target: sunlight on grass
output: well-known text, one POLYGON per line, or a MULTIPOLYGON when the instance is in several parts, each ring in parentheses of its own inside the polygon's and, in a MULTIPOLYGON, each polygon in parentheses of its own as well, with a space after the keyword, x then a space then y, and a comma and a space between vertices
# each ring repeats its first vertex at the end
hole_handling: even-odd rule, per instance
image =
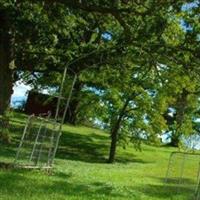
MULTIPOLYGON (((7 169, 0 169, 0 200, 53 200, 67 200, 82 199, 86 200, 101 199, 114 199, 153 200, 159 200, 163 199, 168 200, 174 199, 181 200, 187 199, 187 191, 181 195, 176 193, 176 188, 172 186, 163 184, 169 156, 175 149, 167 147, 155 147, 143 145, 143 151, 137 151, 131 146, 124 149, 118 146, 117 153, 117 161, 114 165, 106 164, 106 161, 110 142, 108 134, 96 129, 81 126, 75 127, 65 125, 55 163, 55 168, 51 174, 41 171, 34 171, 7 169)), ((12 122, 12 131, 13 137, 12 144, 7 147, 2 144, 0 148, 0 161, 11 161, 13 160, 18 142, 20 137, 24 122, 24 115, 14 115, 12 122)))

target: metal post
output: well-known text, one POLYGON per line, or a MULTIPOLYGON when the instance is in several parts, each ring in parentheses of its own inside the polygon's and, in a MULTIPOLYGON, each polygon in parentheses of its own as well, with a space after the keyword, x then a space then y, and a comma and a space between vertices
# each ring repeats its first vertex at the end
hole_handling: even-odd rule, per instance
POLYGON ((181 164, 181 168, 179 182, 179 188, 177 188, 177 193, 181 192, 180 191, 180 187, 181 189, 180 185, 182 181, 184 169, 185 163, 186 155, 184 152, 184 156, 181 164))
POLYGON ((30 115, 32 116, 29 116, 24 129, 20 142, 19 146, 18 147, 18 148, 14 162, 15 164, 17 162, 19 155, 19 153, 21 149, 25 136, 28 128, 29 122, 30 124, 31 118, 35 115, 30 115))
MULTIPOLYGON (((36 166, 40 160, 41 155, 43 148, 43 144, 44 146, 43 141, 44 143, 44 138, 47 132, 47 124, 48 124, 46 121, 46 125, 44 127, 44 133, 41 141, 40 148, 37 160, 35 164, 36 166)), ((44 121, 45 123, 45 120, 44 121)))
POLYGON ((77 75, 75 73, 74 77, 70 91, 67 101, 63 116, 61 123, 61 129, 62 127, 62 126, 64 123, 66 115, 68 109, 72 94, 74 87, 75 84, 77 79, 77 75))
POLYGON ((56 110, 55 118, 56 122, 58 119, 60 108, 61 101, 62 97, 63 90, 66 77, 68 66, 69 65, 67 65, 64 70, 63 77, 60 88, 59 97, 58 98, 56 110))
POLYGON ((165 179, 165 183, 167 183, 169 175, 169 173, 172 161, 172 156, 173 158, 174 153, 172 152, 169 159, 168 164, 168 166, 165 179))
POLYGON ((184 155, 181 166, 180 179, 179 184, 180 184, 183 176, 184 168, 185 164, 186 154, 184 154, 184 155))
POLYGON ((200 163, 199 161, 199 165, 197 177, 197 185, 195 191, 195 200, 199 200, 200 190, 199 192, 200 186, 200 163))
POLYGON ((48 155, 47 165, 50 166, 52 162, 52 155, 51 155, 53 151, 54 145, 54 140, 56 133, 56 128, 58 124, 55 122, 54 121, 53 129, 50 139, 50 146, 49 150, 48 155))
POLYGON ((40 126, 35 140, 33 148, 31 154, 29 161, 30 163, 32 160, 32 158, 35 151, 36 146, 38 142, 38 140, 42 127, 44 123, 45 122, 41 120, 40 126))
POLYGON ((56 141, 55 147, 53 151, 53 155, 52 156, 50 165, 52 166, 54 161, 55 155, 58 147, 59 141, 61 134, 62 124, 59 125, 58 135, 56 141))
POLYGON ((58 136, 56 140, 56 144, 53 152, 51 166, 53 163, 53 161, 55 157, 56 152, 58 147, 59 141, 62 131, 62 126, 64 123, 66 115, 68 109, 72 94, 75 83, 77 79, 77 75, 75 73, 74 77, 70 91, 67 101, 64 112, 61 123, 59 127, 58 136))

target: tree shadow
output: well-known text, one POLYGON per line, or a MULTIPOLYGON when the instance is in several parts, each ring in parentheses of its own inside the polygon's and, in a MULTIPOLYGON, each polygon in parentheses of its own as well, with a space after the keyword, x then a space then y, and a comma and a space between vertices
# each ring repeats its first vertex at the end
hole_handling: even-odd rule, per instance
POLYGON ((14 149, 11 147, 12 145, 7 146, 3 145, 0 144, 0 157, 4 157, 9 160, 10 159, 14 159, 16 153, 16 149, 14 149))
POLYGON ((104 156, 104 152, 108 150, 108 146, 105 143, 101 142, 94 142, 100 138, 95 134, 91 135, 85 135, 69 132, 64 132, 61 137, 60 140, 58 151, 56 156, 57 158, 82 161, 93 163, 95 162, 99 162, 101 163, 106 161, 106 159, 104 156))
MULTIPOLYGON (((85 135, 80 134, 71 132, 68 132, 64 131, 60 139, 59 147, 56 156, 57 158, 64 159, 80 161, 88 162, 89 163, 106 163, 107 161, 107 157, 109 150, 109 142, 108 137, 101 135, 93 133, 85 135)), ((151 162, 147 162, 141 159, 135 158, 135 155, 127 152, 123 154, 117 155, 116 160, 117 163, 120 163, 125 164, 135 162, 145 164, 151 162)))
MULTIPOLYGON (((91 199, 94 195, 94 199, 98 194, 98 197, 108 197, 108 199, 112 197, 126 197, 127 194, 123 194, 116 190, 113 185, 100 182, 92 182, 88 184, 82 183, 75 183, 71 181, 71 177, 73 180, 72 174, 67 174, 58 172, 48 178, 48 181, 35 181, 36 177, 28 177, 27 175, 28 171, 18 171, 14 170, 9 173, 0 174, 0 185, 1 185, 0 189, 1 193, 9 196, 13 196, 17 193, 19 194, 23 194, 23 198, 28 198, 35 195, 40 198, 48 195, 49 199, 52 196, 58 195, 78 197, 88 197, 88 195, 91 199)), ((39 172, 41 178, 41 172, 39 172)))
POLYGON ((20 113, 16 112, 13 112, 13 117, 12 115, 11 121, 14 120, 17 122, 24 123, 27 119, 28 117, 29 116, 21 112, 20 113))
POLYGON ((152 178, 159 180, 160 184, 158 185, 147 184, 143 186, 137 187, 134 188, 139 191, 152 198, 170 199, 174 200, 183 198, 189 200, 193 200, 195 192, 195 181, 192 179, 187 178, 183 178, 182 177, 181 182, 179 178, 168 178, 166 181, 166 178, 158 177, 149 177, 152 178))
POLYGON ((150 164, 155 163, 155 161, 151 161, 150 163, 150 161, 146 161, 142 159, 138 158, 136 158, 136 157, 133 153, 125 152, 124 154, 120 155, 117 156, 115 160, 116 160, 117 163, 127 164, 128 163, 137 163, 146 164, 150 164))
MULTIPOLYGON (((110 142, 109 135, 102 134, 98 133, 91 129, 90 133, 84 134, 78 133, 75 131, 64 131, 60 139, 58 150, 56 156, 56 158, 87 162, 90 163, 106 163, 107 161, 109 149, 110 142)), ((26 116, 19 114, 15 115, 11 120, 10 132, 12 137, 11 144, 0 144, 0 157, 3 157, 11 159, 15 157, 16 151, 20 141, 24 129, 26 116)), ((116 157, 116 162, 124 164, 136 162, 134 163, 141 163, 145 164, 151 162, 147 162, 142 159, 138 159, 135 155, 128 152, 119 153, 116 157)))
POLYGON ((171 178, 156 178, 159 179, 164 183, 169 184, 184 184, 191 185, 195 185, 195 181, 193 179, 187 178, 180 178, 182 179, 175 177, 171 178))
POLYGON ((58 178, 62 179, 67 180, 67 179, 72 177, 72 173, 66 173, 59 171, 55 171, 57 172, 53 171, 53 173, 51 175, 58 178))
POLYGON ((19 145, 20 140, 23 133, 23 128, 25 128, 21 125, 15 125, 17 124, 10 126, 9 128, 9 132, 11 136, 11 143, 6 143, 0 142, 0 157, 5 158, 9 160, 11 160, 13 161, 15 157, 17 149, 19 145))
POLYGON ((147 184, 135 187, 133 186, 125 187, 127 192, 123 193, 117 189, 114 185, 102 182, 92 182, 87 184, 79 182, 74 182, 73 179, 74 178, 72 173, 67 173, 56 171, 51 175, 47 177, 41 172, 37 172, 35 171, 31 172, 31 176, 29 176, 30 171, 18 170, 12 170, 9 172, 0 174, 0 189, 1 193, 7 195, 11 197, 17 193, 19 194, 23 194, 23 198, 28 198, 35 195, 39 198, 46 196, 51 197, 51 196, 60 195, 68 197, 70 196, 77 197, 83 197, 93 199, 99 198, 103 197, 109 199, 114 198, 119 199, 130 199, 132 196, 134 200, 134 191, 138 194, 142 194, 152 199, 156 198, 165 199, 169 199, 174 200, 181 199, 181 200, 185 199, 189 200, 193 197, 194 189, 184 186, 171 185, 165 184, 167 185, 161 184, 157 185, 147 184), (40 177, 39 181, 36 177, 40 177), (42 177, 45 176, 45 179, 42 177))
POLYGON ((185 186, 184 184, 183 186, 177 185, 168 185, 170 184, 154 185, 148 184, 141 187, 135 187, 135 189, 144 194, 152 198, 169 199, 169 198, 174 200, 178 197, 181 198, 181 197, 186 199, 188 200, 193 197, 194 197, 194 188, 185 186))
POLYGON ((97 133, 91 133, 90 135, 91 137, 96 139, 97 140, 103 140, 107 141, 109 137, 110 136, 95 134, 97 133))

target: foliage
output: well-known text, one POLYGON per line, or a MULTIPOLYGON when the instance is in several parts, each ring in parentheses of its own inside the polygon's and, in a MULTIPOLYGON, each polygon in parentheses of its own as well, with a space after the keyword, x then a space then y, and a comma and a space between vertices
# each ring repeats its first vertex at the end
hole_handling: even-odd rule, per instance
POLYGON ((87 120, 89 121, 100 120, 111 132, 118 124, 119 136, 125 143, 133 140, 138 148, 139 144, 137 138, 150 141, 156 140, 158 134, 173 129, 178 137, 182 134, 193 134, 192 116, 198 108, 199 50, 199 32, 198 15, 199 4, 187 9, 182 9, 189 1, 160 1, 156 0, 136 1, 105 1, 93 0, 89 2, 76 0, 72 1, 66 0, 31 2, 24 0, 19 2, 3 0, 0 4, 2 15, 6 20, 7 32, 16 43, 11 48, 15 63, 12 59, 7 68, 11 68, 15 75, 13 82, 20 78, 40 90, 53 88, 52 92, 57 95, 64 66, 68 66, 68 81, 65 88, 65 93, 68 93, 68 86, 75 72, 78 76, 78 85, 74 92, 71 104, 79 121, 87 120), (168 126, 163 116, 169 108, 174 108, 177 113, 173 126, 168 126), (188 26, 180 25, 183 23, 188 26))

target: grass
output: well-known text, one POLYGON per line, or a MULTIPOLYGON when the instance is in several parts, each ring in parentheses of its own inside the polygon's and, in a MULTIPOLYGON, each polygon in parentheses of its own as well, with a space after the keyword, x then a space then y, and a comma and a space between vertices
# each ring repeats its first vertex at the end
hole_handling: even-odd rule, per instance
MULTIPOLYGON (((110 140, 109 135, 99 130, 80 126, 74 127, 66 125, 64 128, 55 162, 55 167, 52 173, 48 175, 45 171, 14 169, 0 169, 0 200, 93 200, 97 199, 102 200, 110 200, 114 199, 125 200, 129 199, 138 200, 188 200, 191 193, 191 189, 186 187, 180 191, 182 192, 177 194, 177 186, 174 184, 165 184, 164 181, 169 155, 175 149, 167 147, 155 147, 144 145, 142 147, 142 152, 135 151, 131 145, 126 150, 118 146, 117 153, 117 162, 113 165, 105 163, 108 153, 110 140)), ((10 145, 1 144, 0 149, 0 161, 7 162, 13 161, 18 141, 23 129, 25 116, 20 114, 13 114, 11 133, 13 134, 13 139, 10 145)), ((192 177, 192 169, 190 171, 192 177)))

